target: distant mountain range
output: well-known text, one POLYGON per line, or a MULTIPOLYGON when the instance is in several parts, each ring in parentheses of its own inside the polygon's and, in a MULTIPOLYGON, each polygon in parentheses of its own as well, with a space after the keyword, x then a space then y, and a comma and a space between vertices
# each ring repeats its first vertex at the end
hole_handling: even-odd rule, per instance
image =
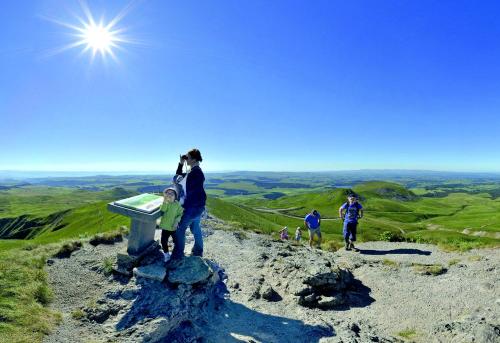
MULTIPOLYGON (((279 178, 286 176, 313 176, 313 175, 345 177, 376 178, 398 177, 425 178, 441 178, 445 179, 456 178, 464 179, 487 178, 500 179, 500 172, 474 172, 452 171, 417 170, 395 169, 361 169, 359 170, 319 171, 318 172, 260 171, 235 171, 213 172, 206 172, 206 175, 215 177, 219 175, 228 176, 259 176, 279 178)), ((32 179, 57 178, 64 178, 69 177, 73 178, 90 177, 122 176, 127 177, 135 176, 159 178, 173 173, 117 171, 110 172, 94 171, 30 171, 0 170, 0 181, 5 182, 9 182, 32 179)))

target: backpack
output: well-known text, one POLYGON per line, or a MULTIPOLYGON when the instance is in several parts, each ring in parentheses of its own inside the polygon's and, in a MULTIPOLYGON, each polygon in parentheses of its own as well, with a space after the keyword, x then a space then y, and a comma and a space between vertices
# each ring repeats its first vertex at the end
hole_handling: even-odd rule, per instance
POLYGON ((184 202, 186 197, 186 183, 187 177, 185 176, 179 175, 175 175, 173 179, 173 183, 172 187, 175 188, 177 195, 177 199, 182 206, 184 202))
MULTIPOLYGON (((350 209, 352 205, 349 204, 349 202, 346 202, 347 206, 345 209, 345 211, 344 215, 342 219, 345 221, 347 216, 349 213, 349 209, 350 209)), ((353 206, 355 207, 356 215, 356 219, 358 218, 359 214, 359 207, 357 206, 353 206)))

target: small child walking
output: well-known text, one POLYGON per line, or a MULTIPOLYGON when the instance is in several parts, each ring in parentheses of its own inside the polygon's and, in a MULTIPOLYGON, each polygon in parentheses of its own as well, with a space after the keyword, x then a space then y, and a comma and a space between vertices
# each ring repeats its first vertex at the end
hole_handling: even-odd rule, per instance
POLYGON ((174 187, 170 187, 165 189, 163 193, 164 199, 163 203, 160 208, 162 215, 159 227, 162 229, 161 239, 161 243, 164 254, 164 261, 167 262, 170 258, 170 254, 168 250, 168 240, 171 235, 174 240, 174 234, 183 213, 183 209, 181 205, 177 199, 177 192, 174 187))
POLYGON ((295 241, 300 243, 302 234, 301 227, 297 227, 296 231, 295 232, 295 241))
POLYGON ((280 239, 283 240, 288 240, 289 238, 288 233, 288 229, 286 225, 284 228, 280 230, 280 239))

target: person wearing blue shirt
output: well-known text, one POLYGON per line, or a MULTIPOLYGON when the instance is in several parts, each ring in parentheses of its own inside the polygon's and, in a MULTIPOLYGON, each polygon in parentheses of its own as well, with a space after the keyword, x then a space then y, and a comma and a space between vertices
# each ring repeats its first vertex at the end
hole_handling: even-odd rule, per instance
POLYGON ((314 235, 317 235, 318 239, 318 247, 322 246, 321 245, 321 230, 320 232, 321 217, 318 211, 314 210, 312 210, 312 212, 306 215, 304 221, 305 225, 308 229, 309 233, 309 247, 312 248, 312 244, 314 235))
POLYGON ((363 207, 358 202, 357 196, 354 194, 350 194, 348 197, 348 202, 344 203, 339 209, 339 216, 343 221, 343 234, 345 242, 345 249, 349 250, 360 251, 354 247, 354 241, 356 241, 356 238, 358 219, 362 218, 363 214, 363 207))

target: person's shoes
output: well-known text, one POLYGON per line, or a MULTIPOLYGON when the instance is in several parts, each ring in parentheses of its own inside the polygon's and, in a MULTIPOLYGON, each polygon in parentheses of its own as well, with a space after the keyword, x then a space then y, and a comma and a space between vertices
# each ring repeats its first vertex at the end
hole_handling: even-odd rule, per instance
POLYGON ((168 253, 164 253, 164 262, 168 262, 170 260, 171 256, 171 254, 167 252, 168 253))
POLYGON ((351 251, 350 245, 351 244, 347 243, 345 245, 345 250, 349 251, 350 249, 351 251))
POLYGON ((358 252, 359 252, 359 249, 355 248, 354 244, 352 243, 350 243, 350 247, 353 251, 358 252))

